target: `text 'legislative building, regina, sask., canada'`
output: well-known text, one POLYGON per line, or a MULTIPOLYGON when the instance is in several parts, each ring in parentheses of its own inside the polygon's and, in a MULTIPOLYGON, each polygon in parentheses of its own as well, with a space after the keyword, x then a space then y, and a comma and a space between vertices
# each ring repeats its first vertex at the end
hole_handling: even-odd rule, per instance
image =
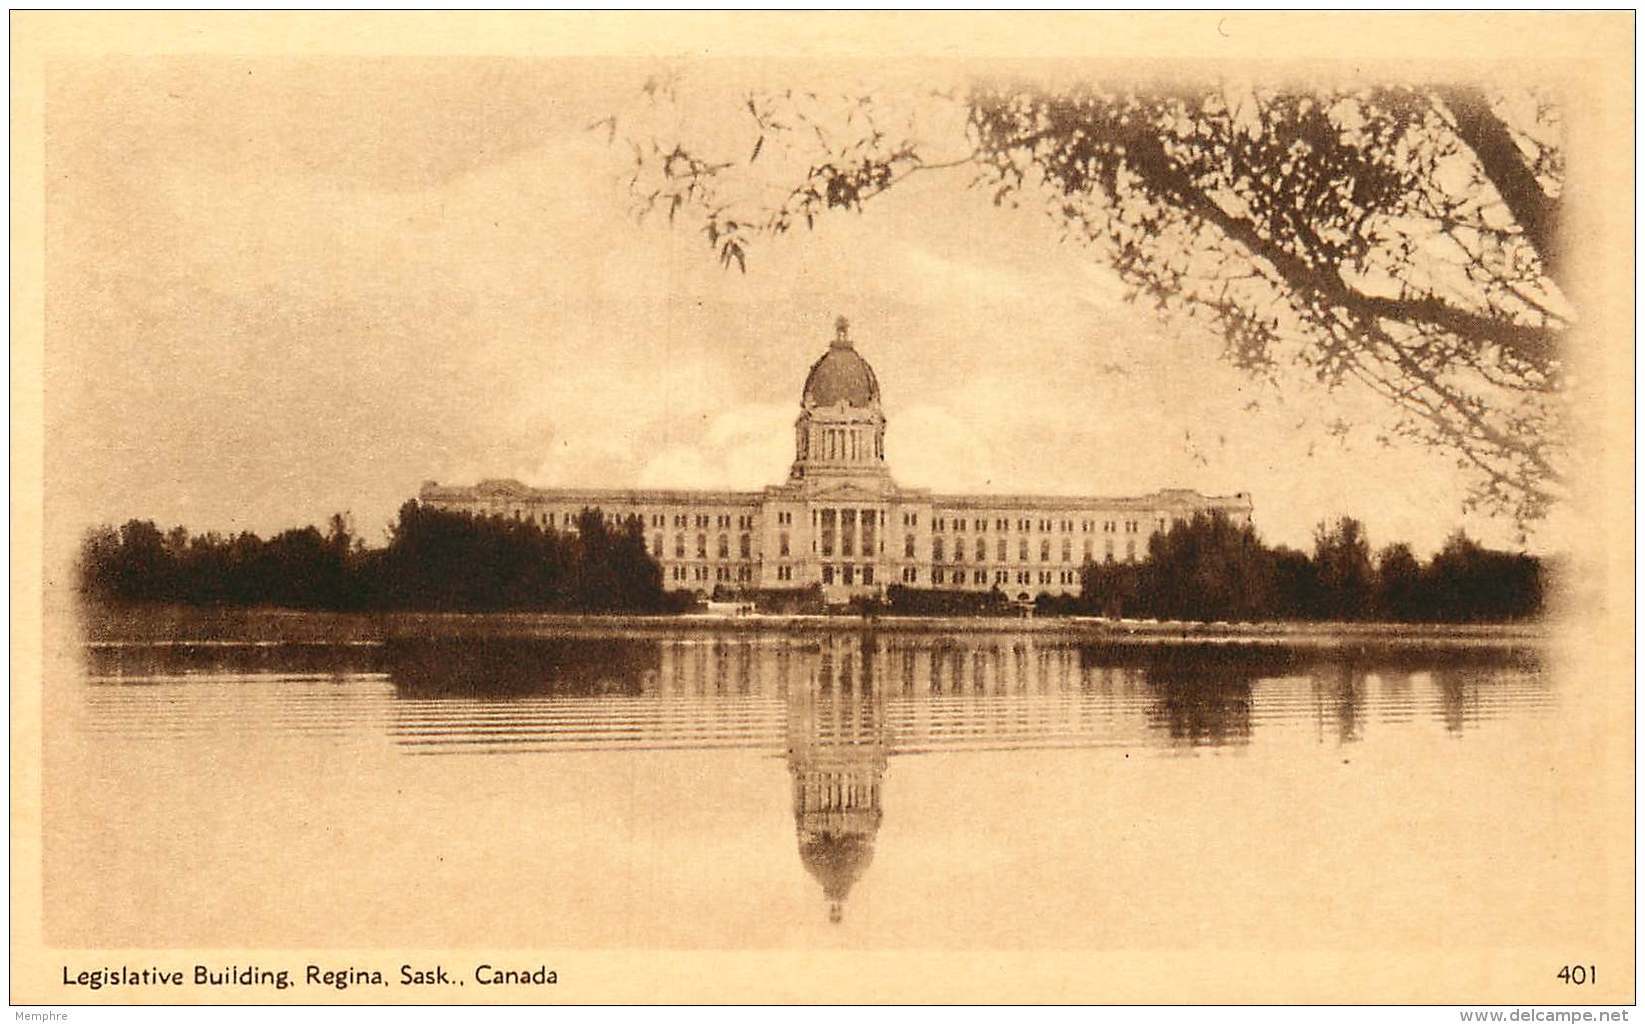
POLYGON ((1087 561, 1134 561, 1146 555, 1149 536, 1199 512, 1220 511, 1238 523, 1251 521, 1250 495, 1206 496, 1191 490, 1167 489, 1135 497, 998 494, 943 494, 896 484, 886 461, 886 425, 877 375, 855 348, 843 316, 828 349, 811 367, 804 384, 795 432, 795 457, 787 482, 756 491, 596 488, 534 488, 513 480, 486 480, 473 487, 424 483, 419 500, 431 508, 526 519, 554 529, 574 529, 576 517, 585 508, 597 508, 612 522, 640 522, 666 587, 708 593, 717 588, 797 589, 819 585, 830 603, 882 593, 887 585, 1002 592, 1019 600, 1080 590, 1080 567, 1087 561))

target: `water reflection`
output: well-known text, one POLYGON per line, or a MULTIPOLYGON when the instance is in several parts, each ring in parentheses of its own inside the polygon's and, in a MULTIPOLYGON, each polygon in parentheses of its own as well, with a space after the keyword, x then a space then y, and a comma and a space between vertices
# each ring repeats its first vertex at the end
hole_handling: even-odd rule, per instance
POLYGON ((824 890, 830 921, 839 922, 851 888, 869 866, 883 816, 882 785, 890 749, 883 693, 875 678, 874 643, 825 644, 815 661, 816 673, 788 690, 787 757, 792 783, 792 801, 800 860, 824 890))
POLYGON ((830 920, 841 921, 850 895, 874 860, 891 760, 928 754, 1084 749, 1179 755, 1241 754, 1268 740, 1299 739, 1327 748, 1372 742, 1400 731, 1441 730, 1456 738, 1495 719, 1536 713, 1553 700, 1536 650, 1527 648, 1297 648, 1244 645, 1096 645, 1010 634, 957 635, 886 632, 751 635, 683 632, 674 635, 531 638, 403 639, 380 645, 148 644, 88 646, 87 729, 111 737, 160 739, 227 731, 322 735, 381 745, 384 735, 405 755, 450 755, 727 749, 786 759, 798 858, 820 889, 830 920))
POLYGON ((641 694, 660 668, 660 651, 657 643, 633 638, 559 639, 493 637, 477 639, 445 638, 389 641, 383 646, 391 679, 400 697, 418 699, 461 698, 487 700, 512 700, 546 696, 575 697, 641 694))

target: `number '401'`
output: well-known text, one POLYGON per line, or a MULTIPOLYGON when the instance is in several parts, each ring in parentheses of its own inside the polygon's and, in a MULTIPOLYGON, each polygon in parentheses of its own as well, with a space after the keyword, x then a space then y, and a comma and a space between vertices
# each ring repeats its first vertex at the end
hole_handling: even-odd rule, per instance
POLYGON ((1596 981, 1596 970, 1594 965, 1564 965, 1555 976, 1569 985, 1578 985, 1591 984, 1596 981))

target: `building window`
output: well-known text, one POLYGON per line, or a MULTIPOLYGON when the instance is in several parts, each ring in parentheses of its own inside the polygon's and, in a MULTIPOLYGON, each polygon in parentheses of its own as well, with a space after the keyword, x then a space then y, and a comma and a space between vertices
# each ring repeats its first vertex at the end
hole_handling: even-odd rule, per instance
POLYGON ((717 540, 717 547, 716 549, 718 558, 723 559, 729 558, 729 540, 728 536, 724 534, 719 534, 717 540))
POLYGON ((821 554, 826 557, 833 555, 836 526, 835 509, 822 509, 820 518, 821 526, 821 554))
POLYGON ((663 550, 663 536, 661 533, 654 535, 652 548, 654 557, 661 558, 663 550))
POLYGON ((696 557, 700 559, 707 557, 707 538, 705 534, 699 533, 696 538, 696 557))
POLYGON ((942 561, 944 558, 944 539, 940 537, 935 537, 932 542, 932 555, 933 561, 942 561))
POLYGON ((780 535, 779 540, 779 556, 786 557, 790 555, 790 536, 787 531, 783 531, 780 535))
POLYGON ((1061 551, 1061 561, 1066 562, 1071 561, 1072 555, 1072 544, 1070 538, 1064 538, 1062 542, 1061 551))
POLYGON ((1028 561, 1029 557, 1029 542, 1027 537, 1019 538, 1018 555, 1019 561, 1028 561))
POLYGON ((945 571, 940 568, 933 568, 932 573, 932 583, 936 585, 944 583, 945 575, 945 571))
POLYGON ((832 585, 834 581, 834 566, 826 564, 822 568, 822 583, 825 585, 832 585))
POLYGON ((1040 547, 1040 561, 1045 562, 1050 561, 1051 553, 1051 545, 1049 539, 1042 539, 1040 547))
POLYGON ((997 544, 997 561, 1003 562, 1007 560, 1008 556, 1008 541, 1004 538, 1000 538, 997 544))
POLYGON ((1083 557, 1084 561, 1091 561, 1093 552, 1093 544, 1092 539, 1086 538, 1083 544, 1083 557))
POLYGON ((855 567, 848 563, 842 567, 843 584, 848 585, 854 585, 854 579, 855 567))
POLYGON ((994 579, 996 584, 999 584, 1008 582, 1008 572, 1004 570, 996 570, 994 579))
POLYGON ((915 555, 915 538, 913 534, 905 535, 904 558, 913 558, 915 555))
POLYGON ((905 567, 902 571, 902 580, 906 583, 914 583, 917 579, 917 569, 914 567, 905 567))
POLYGON ((674 553, 676 558, 684 558, 685 554, 686 544, 685 535, 681 534, 677 534, 675 538, 675 546, 674 553))
POLYGON ((973 578, 973 582, 978 585, 982 585, 987 583, 987 570, 979 570, 974 571, 973 578))
POLYGON ((954 522, 954 528, 955 532, 964 532, 966 528, 966 521, 962 518, 957 518, 954 522))
POLYGON ((874 570, 872 566, 864 566, 862 569, 862 583, 865 585, 872 585, 874 582, 874 570))
POLYGON ((743 559, 747 559, 751 557, 751 536, 745 533, 739 536, 739 557, 743 559))
POLYGON ((987 544, 985 539, 978 537, 975 543, 975 559, 979 562, 983 562, 987 560, 987 544))

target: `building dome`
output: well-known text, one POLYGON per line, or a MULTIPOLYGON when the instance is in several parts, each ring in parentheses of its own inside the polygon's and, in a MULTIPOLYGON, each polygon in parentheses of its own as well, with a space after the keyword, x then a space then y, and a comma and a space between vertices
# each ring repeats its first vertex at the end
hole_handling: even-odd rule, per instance
POLYGON ((854 349, 847 332, 848 322, 842 317, 836 322, 836 335, 827 352, 811 367, 804 386, 802 404, 808 407, 825 407, 843 405, 860 408, 875 408, 881 399, 877 379, 871 367, 854 349))

